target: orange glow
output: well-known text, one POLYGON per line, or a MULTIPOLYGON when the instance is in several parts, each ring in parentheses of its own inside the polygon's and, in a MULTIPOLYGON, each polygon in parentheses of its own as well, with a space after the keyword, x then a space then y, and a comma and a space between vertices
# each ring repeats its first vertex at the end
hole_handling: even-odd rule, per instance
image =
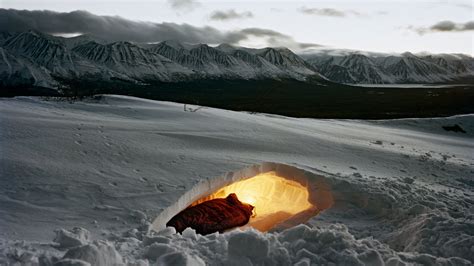
POLYGON ((247 225, 262 231, 266 231, 270 229, 275 225, 287 219, 296 214, 314 207, 316 207, 308 201, 309 193, 307 188, 299 183, 276 175, 275 172, 266 172, 258 175, 254 177, 233 183, 220 189, 214 193, 193 203, 195 205, 208 200, 216 198, 224 198, 231 193, 235 193, 241 202, 250 204, 255 207, 253 216, 247 225))

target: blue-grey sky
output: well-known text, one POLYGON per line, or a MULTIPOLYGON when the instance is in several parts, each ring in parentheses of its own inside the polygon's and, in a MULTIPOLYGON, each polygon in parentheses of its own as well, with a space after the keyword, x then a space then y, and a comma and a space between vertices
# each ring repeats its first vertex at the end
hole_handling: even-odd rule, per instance
MULTIPOLYGON (((220 32, 234 32, 244 29, 253 29, 245 31, 245 38, 237 38, 234 43, 251 47, 274 46, 288 46, 294 50, 302 50, 313 44, 318 44, 332 48, 341 48, 380 52, 401 52, 462 53, 474 55, 474 26, 473 9, 474 1, 466 0, 441 0, 437 1, 411 0, 396 1, 392 0, 362 1, 355 0, 307 1, 268 1, 262 0, 216 1, 194 0, 108 0, 104 1, 82 0, 0 0, 0 8, 24 10, 50 10, 60 12, 69 12, 77 10, 84 10, 96 15, 104 16, 118 16, 130 20, 160 23, 167 22, 178 24, 187 24, 197 27, 209 26, 220 32), (267 34, 262 31, 270 30, 275 33, 267 34)), ((206 31, 198 33, 206 35, 206 31)))

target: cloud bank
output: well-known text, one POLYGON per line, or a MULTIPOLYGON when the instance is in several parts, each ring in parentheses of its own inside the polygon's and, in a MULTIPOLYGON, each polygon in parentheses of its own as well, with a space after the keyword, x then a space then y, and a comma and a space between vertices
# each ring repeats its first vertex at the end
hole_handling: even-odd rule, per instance
POLYGON ((172 40, 181 42, 196 43, 206 43, 210 44, 227 43, 237 45, 241 42, 257 38, 265 40, 268 45, 273 46, 285 46, 294 50, 299 50, 311 47, 317 47, 317 44, 300 43, 294 40, 291 36, 268 29, 256 28, 247 28, 239 30, 229 31, 221 31, 215 28, 209 26, 199 27, 187 24, 180 24, 164 22, 160 23, 146 22, 129 20, 118 16, 101 16, 95 15, 86 11, 76 11, 65 13, 43 10, 28 11, 26 10, 0 9, 0 31, 21 32, 21 31, 34 30, 50 34, 74 34, 78 33, 96 36, 106 41, 159 42, 157 41, 172 40))
POLYGON ((470 31, 474 30, 474 21, 470 21, 463 23, 456 23, 452 21, 446 20, 445 21, 441 21, 429 27, 415 27, 411 26, 408 28, 417 32, 417 33, 421 35, 429 33, 438 32, 455 32, 470 31))
POLYGON ((174 9, 180 11, 191 11, 195 9, 201 5, 200 2, 199 2, 195 0, 167 0, 168 4, 174 9))
POLYGON ((240 19, 252 18, 253 17, 253 13, 249 11, 247 11, 239 13, 232 9, 231 9, 224 11, 220 11, 218 10, 211 13, 210 18, 212 20, 222 21, 240 19))
POLYGON ((356 11, 352 10, 340 10, 332 8, 315 8, 301 7, 297 10, 301 13, 307 15, 323 16, 334 17, 345 17, 348 15, 362 16, 362 14, 356 11))

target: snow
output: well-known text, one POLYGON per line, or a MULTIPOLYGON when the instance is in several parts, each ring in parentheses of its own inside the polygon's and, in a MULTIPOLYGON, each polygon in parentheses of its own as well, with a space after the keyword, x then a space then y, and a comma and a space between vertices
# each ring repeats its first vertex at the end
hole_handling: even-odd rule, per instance
POLYGON ((80 102, 24 97, 0 100, 0 264, 85 265, 175 265, 268 265, 309 265, 313 264, 388 265, 471 265, 474 261, 474 203, 473 198, 474 152, 474 114, 444 118, 371 121, 298 119, 264 114, 252 114, 207 108, 187 113, 180 104, 108 95, 80 102), (284 226, 263 233, 252 228, 244 228, 202 236, 189 229, 180 235, 171 228, 155 227, 156 223, 184 208, 188 202, 228 183, 248 177, 253 174, 276 169, 287 169, 289 179, 301 172, 309 183, 326 184, 334 203, 314 216, 296 219, 284 226), (459 124, 467 133, 447 132, 441 126, 459 124))
POLYGON ((79 246, 87 244, 90 237, 90 232, 83 228, 76 227, 71 230, 59 229, 56 232, 56 236, 54 240, 53 241, 57 243, 58 243, 60 248, 67 248, 79 246))
POLYGON ((62 259, 72 259, 81 260, 89 263, 92 265, 98 265, 111 266, 120 264, 123 261, 121 256, 117 252, 112 244, 102 241, 94 241, 96 242, 69 249, 66 253, 62 259))

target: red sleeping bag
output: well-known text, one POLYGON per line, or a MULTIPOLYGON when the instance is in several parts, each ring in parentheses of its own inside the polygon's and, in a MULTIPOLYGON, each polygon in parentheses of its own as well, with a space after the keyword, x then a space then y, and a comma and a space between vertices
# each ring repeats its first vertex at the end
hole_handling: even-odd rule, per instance
POLYGON ((240 226, 247 224, 252 214, 253 207, 252 205, 240 202, 235 193, 233 193, 224 198, 213 199, 185 209, 173 217, 166 225, 174 227, 179 234, 188 227, 195 229, 197 233, 204 235, 219 232, 221 233, 228 229, 240 226))

